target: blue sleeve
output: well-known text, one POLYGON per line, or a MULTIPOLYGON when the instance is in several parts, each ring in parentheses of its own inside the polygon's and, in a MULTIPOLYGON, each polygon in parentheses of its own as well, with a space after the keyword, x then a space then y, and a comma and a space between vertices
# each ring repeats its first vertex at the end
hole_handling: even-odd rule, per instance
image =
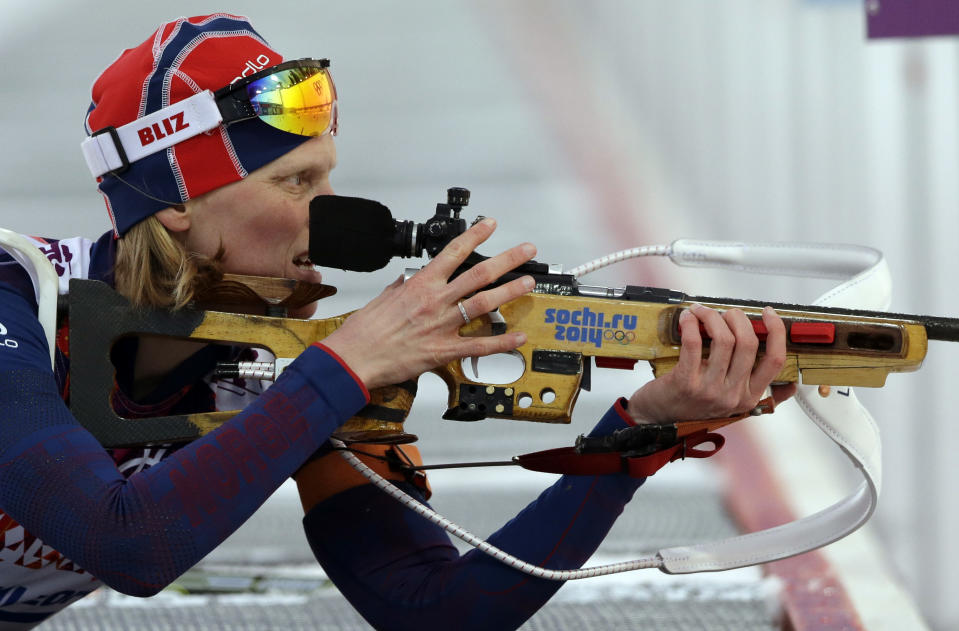
MULTIPOLYGON (((331 579, 366 620, 376 628, 396 630, 442 628, 475 629, 517 629, 561 587, 561 582, 534 578, 509 567, 475 549, 461 556, 444 532, 371 485, 364 485, 342 492, 316 505, 304 518, 306 534, 315 555, 331 579)), ((564 476, 488 539, 492 544, 528 562, 554 569, 579 568, 592 555, 643 480, 621 475, 600 476, 564 476)), ((602 418, 591 435, 603 435, 626 426, 622 416, 621 402, 602 418)), ((402 482, 398 486, 415 497, 423 499, 416 487, 402 482)))
POLYGON ((0 508, 31 533, 113 588, 128 594, 149 595, 157 592, 211 551, 247 519, 345 420, 365 404, 369 393, 337 358, 319 345, 307 349, 262 396, 223 426, 182 448, 159 464, 124 479, 106 450, 74 419, 58 394, 45 340, 30 303, 10 287, 0 282, 0 425, 0 508))

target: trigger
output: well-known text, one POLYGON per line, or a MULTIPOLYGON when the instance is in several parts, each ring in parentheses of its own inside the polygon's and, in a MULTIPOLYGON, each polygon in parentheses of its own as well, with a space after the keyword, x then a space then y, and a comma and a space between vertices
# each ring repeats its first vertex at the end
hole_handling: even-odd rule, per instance
POLYGON ((470 358, 470 364, 472 369, 474 381, 479 379, 478 371, 479 361, 479 357, 474 356, 470 358))
POLYGON ((498 335, 505 334, 507 330, 507 324, 504 318, 498 309, 497 309, 488 313, 491 323, 491 329, 492 335, 498 335))

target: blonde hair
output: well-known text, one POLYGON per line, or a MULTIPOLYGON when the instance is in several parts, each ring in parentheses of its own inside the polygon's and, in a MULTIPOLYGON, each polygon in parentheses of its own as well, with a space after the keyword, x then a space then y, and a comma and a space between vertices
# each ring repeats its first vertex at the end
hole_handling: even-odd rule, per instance
POLYGON ((117 291, 129 299, 135 307, 154 307, 179 309, 185 306, 222 278, 221 264, 225 258, 225 252, 222 246, 213 257, 188 252, 180 242, 173 238, 156 216, 152 216, 135 225, 122 237, 118 240, 115 267, 115 284, 117 291))

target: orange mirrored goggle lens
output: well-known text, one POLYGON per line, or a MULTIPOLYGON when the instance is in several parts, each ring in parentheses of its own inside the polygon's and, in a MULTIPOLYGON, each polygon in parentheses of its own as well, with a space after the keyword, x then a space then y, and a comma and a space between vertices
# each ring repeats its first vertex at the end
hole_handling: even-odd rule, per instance
POLYGON ((328 68, 318 67, 295 67, 277 71, 247 84, 244 88, 258 118, 277 129, 305 136, 317 136, 336 131, 336 91, 328 68))

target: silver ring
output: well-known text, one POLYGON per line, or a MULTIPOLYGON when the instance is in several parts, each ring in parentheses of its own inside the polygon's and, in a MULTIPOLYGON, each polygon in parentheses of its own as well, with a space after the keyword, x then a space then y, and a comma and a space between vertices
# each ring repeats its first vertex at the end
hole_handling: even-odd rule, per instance
POLYGON ((468 324, 471 320, 469 316, 465 307, 464 306, 462 301, 458 301, 457 305, 464 320, 468 324))

